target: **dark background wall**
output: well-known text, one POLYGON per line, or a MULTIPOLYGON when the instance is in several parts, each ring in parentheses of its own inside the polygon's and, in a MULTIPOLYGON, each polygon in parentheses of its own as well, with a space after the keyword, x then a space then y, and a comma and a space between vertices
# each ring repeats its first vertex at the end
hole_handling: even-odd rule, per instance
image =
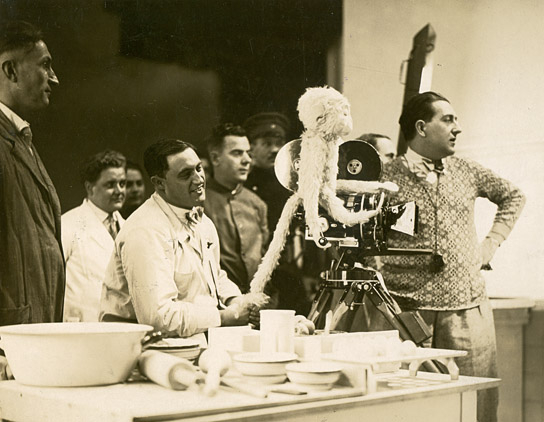
POLYGON ((77 0, 0 0, 0 19, 25 19, 43 29, 60 85, 53 92, 49 109, 28 118, 32 125, 36 145, 57 188, 64 211, 78 205, 84 195, 78 176, 78 165, 87 156, 106 148, 117 149, 139 164, 145 147, 161 137, 176 137, 193 143, 202 150, 213 125, 223 121, 241 122, 250 115, 262 111, 282 111, 293 121, 292 136, 298 136, 301 128, 296 115, 296 101, 306 87, 325 84, 327 80, 327 56, 337 43, 341 33, 341 1, 331 0, 252 1, 248 0, 187 0, 183 1, 77 0))

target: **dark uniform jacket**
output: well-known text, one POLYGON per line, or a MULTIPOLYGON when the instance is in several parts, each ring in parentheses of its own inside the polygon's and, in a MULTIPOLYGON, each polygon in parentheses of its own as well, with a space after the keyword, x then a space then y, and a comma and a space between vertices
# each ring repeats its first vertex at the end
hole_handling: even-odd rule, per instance
POLYGON ((33 156, 7 117, 0 110, 0 325, 43 322, 62 321, 65 281, 63 257, 60 232, 60 203, 52 182, 36 150, 32 146, 33 156))
POLYGON ((247 293, 250 287, 250 283, 264 254, 268 239, 267 216, 267 208, 265 203, 256 195, 241 185, 231 192, 212 178, 207 181, 204 209, 206 214, 213 222, 218 232, 220 240, 220 248, 221 266, 227 273, 229 279, 235 282, 243 293, 247 293))

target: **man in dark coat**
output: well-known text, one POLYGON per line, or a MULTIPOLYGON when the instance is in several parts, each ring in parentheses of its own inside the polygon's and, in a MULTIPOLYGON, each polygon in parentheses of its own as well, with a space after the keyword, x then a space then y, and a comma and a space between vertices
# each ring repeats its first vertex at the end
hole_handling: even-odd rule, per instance
POLYGON ((65 280, 60 230, 60 203, 52 182, 33 144, 29 123, 24 120, 30 113, 48 106, 52 87, 58 85, 58 80, 51 66, 52 59, 40 32, 31 24, 24 22, 11 22, 0 26, 0 257, 0 325, 62 321, 65 280))
MULTIPOLYGON (((291 194, 277 179, 274 167, 276 155, 289 138, 290 122, 283 114, 275 112, 263 112, 249 117, 243 125, 251 145, 252 168, 244 187, 254 192, 264 201, 268 209, 268 226, 271 234, 271 238, 286 201, 291 194)), ((291 228, 291 235, 287 241, 278 267, 272 276, 272 281, 268 284, 266 293, 271 297, 269 304, 269 308, 293 309, 299 314, 307 314, 309 310, 311 301, 306 290, 305 284, 311 285, 315 283, 314 274, 305 270, 321 268, 316 263, 317 258, 315 254, 309 257, 308 252, 312 246, 304 250, 304 241, 301 237, 301 233, 295 227, 298 223, 294 223, 291 228)))

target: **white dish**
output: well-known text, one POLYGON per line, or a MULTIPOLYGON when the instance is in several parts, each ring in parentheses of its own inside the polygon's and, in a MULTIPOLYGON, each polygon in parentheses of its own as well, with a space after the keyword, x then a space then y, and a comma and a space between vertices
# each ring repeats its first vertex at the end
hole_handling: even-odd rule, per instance
POLYGON ((339 379, 342 369, 341 365, 332 362, 316 361, 307 361, 309 362, 297 363, 289 363, 286 367, 287 376, 291 382, 299 384, 309 384, 313 385, 318 384, 333 384, 339 379))
POLYGON ((184 338, 164 338, 158 342, 148 346, 147 349, 153 349, 157 350, 170 349, 168 350, 177 349, 185 349, 200 348, 200 342, 196 340, 192 339, 184 338))
POLYGON ((244 375, 256 376, 279 375, 285 374, 285 366, 289 363, 294 361, 299 357, 293 353, 242 353, 237 355, 233 356, 234 365, 237 370, 244 375))
POLYGON ((303 392, 322 391, 326 391, 331 389, 333 385, 333 383, 321 384, 310 384, 296 383, 292 383, 293 386, 298 390, 303 392))
POLYGON ((0 347, 5 351, 7 359, 16 380, 22 384, 38 386, 69 387, 112 384, 125 381, 135 366, 143 348, 141 342, 147 332, 154 328, 148 325, 112 322, 85 322, 67 323, 51 323, 25 324, 0 327, 0 347))
POLYGON ((280 384, 286 381, 287 378, 285 374, 278 375, 256 376, 248 375, 244 375, 238 379, 241 381, 254 384, 267 385, 276 384, 280 384))
POLYGON ((198 346, 197 348, 185 349, 172 349, 174 350, 166 349, 160 350, 160 352, 169 354, 170 355, 182 358, 189 360, 193 360, 197 358, 202 350, 198 346))
POLYGON ((467 355, 467 351, 418 347, 413 355, 408 355, 382 356, 362 356, 354 357, 338 353, 323 354, 321 358, 338 362, 345 362, 370 365, 388 363, 397 363, 414 361, 419 360, 423 361, 441 358, 448 358, 459 357, 467 355))

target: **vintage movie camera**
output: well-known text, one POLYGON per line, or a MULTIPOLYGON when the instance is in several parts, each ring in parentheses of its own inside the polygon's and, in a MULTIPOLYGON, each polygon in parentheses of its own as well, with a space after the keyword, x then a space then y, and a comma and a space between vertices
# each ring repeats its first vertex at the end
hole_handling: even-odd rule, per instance
MULTIPOLYGON (((388 255, 425 255, 433 253, 431 249, 408 249, 390 248, 387 244, 388 235, 392 230, 412 236, 417 233, 418 209, 415 201, 392 205, 386 195, 379 213, 367 222, 349 227, 335 220, 321 207, 319 211, 323 236, 332 246, 329 253, 332 257, 329 268, 322 272, 322 282, 313 302, 308 318, 318 324, 327 311, 332 311, 331 329, 349 331, 358 310, 367 306, 372 306, 383 315, 392 328, 398 330, 401 338, 412 340, 420 346, 431 334, 429 328, 418 313, 412 311, 404 312, 389 293, 381 273, 365 262, 370 257, 388 255)), ((338 171, 337 180, 379 181, 382 173, 382 163, 378 153, 369 143, 358 140, 343 142, 339 148, 338 171)), ((294 140, 284 146, 278 153, 275 167, 276 175, 281 184, 292 191, 297 190, 301 140, 294 140)), ((336 194, 344 203, 345 208, 354 212, 361 210, 376 210, 385 192, 366 194, 336 194)), ((305 211, 300 207, 298 217, 303 220, 305 211)), ((306 239, 312 239, 307 228, 305 234, 306 239)), ((433 367, 429 370, 438 370, 433 367)))
MULTIPOLYGON (((391 206, 387 197, 379 213, 368 222, 355 225, 350 227, 336 221, 321 207, 319 211, 322 230, 325 239, 340 247, 357 248, 359 254, 370 256, 381 255, 392 255, 406 252, 406 250, 388 249, 387 244, 387 236, 392 229, 412 236, 417 230, 417 205, 413 202, 391 206)), ((338 173, 337 179, 365 181, 377 181, 381 178, 382 166, 380 158, 376 150, 367 142, 356 140, 344 142, 339 148, 338 173)), ((276 160, 276 174, 281 184, 293 191, 297 190, 300 147, 300 140, 294 140, 283 147, 280 151, 276 160)), ((344 203, 345 208, 354 212, 365 210, 371 211, 377 209, 381 199, 382 193, 362 194, 348 194, 337 195, 344 203)), ((296 216, 300 219, 304 219, 304 212, 301 206, 296 216)), ((306 239, 311 239, 310 233, 306 229, 306 239)))

